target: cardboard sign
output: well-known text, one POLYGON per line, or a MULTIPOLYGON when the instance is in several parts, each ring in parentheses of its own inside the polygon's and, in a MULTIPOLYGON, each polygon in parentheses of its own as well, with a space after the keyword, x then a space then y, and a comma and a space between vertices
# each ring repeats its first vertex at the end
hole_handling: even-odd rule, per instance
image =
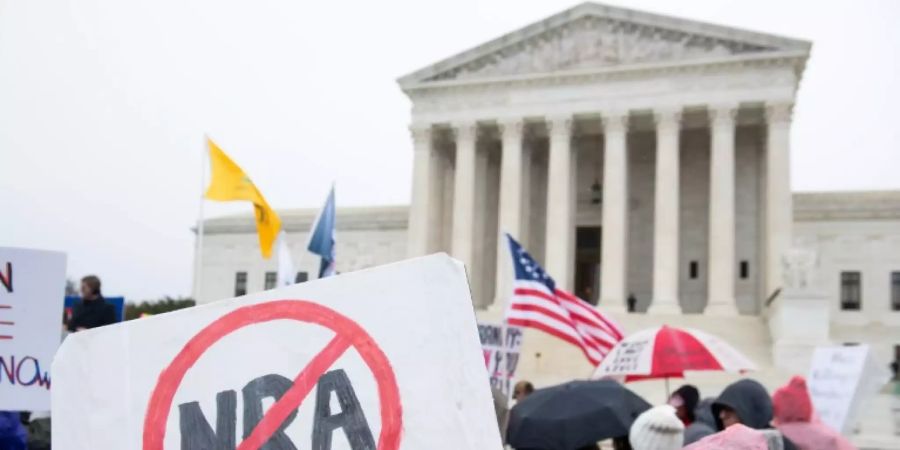
POLYGON ((856 346, 839 346, 817 347, 813 355, 810 371, 807 381, 808 388, 816 412, 824 423, 843 433, 847 433, 853 424, 853 414, 860 392, 860 383, 863 377, 869 355, 869 347, 865 345, 856 346))
POLYGON ((312 449, 392 450, 401 449, 484 449, 501 447, 489 386, 485 381, 475 320, 463 266, 445 255, 432 256, 347 274, 82 332, 69 337, 54 360, 52 447, 64 450, 107 449, 312 449))
POLYGON ((519 359, 523 333, 522 328, 507 326, 505 336, 503 332, 504 328, 500 325, 492 324, 478 324, 479 334, 481 341, 484 361, 489 374, 491 386, 501 391, 507 396, 511 396, 511 387, 514 380, 519 359))
POLYGON ((50 364, 62 337, 62 304, 59 299, 64 295, 65 285, 66 255, 62 253, 36 250, 0 247, 0 410, 38 410, 45 411, 50 409, 50 364))

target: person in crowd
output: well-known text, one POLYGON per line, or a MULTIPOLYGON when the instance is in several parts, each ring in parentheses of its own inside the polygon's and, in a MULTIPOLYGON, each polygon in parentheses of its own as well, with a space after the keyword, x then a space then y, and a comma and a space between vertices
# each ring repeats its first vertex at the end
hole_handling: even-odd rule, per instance
POLYGON ((705 437, 716 433, 716 422, 711 408, 714 398, 706 398, 699 402, 696 407, 694 413, 694 421, 686 427, 684 445, 688 445, 698 441, 705 437))
POLYGON ((99 278, 93 275, 85 276, 81 281, 81 287, 82 301, 78 303, 74 306, 72 316, 67 325, 68 331, 75 332, 111 324, 116 322, 114 305, 109 304, 103 299, 101 291, 101 282, 99 278))
POLYGON ((629 441, 633 450, 677 450, 682 448, 683 444, 685 426, 676 414, 676 409, 670 405, 660 405, 647 410, 639 416, 631 426, 629 434, 629 441))
POLYGON ((675 408, 677 417, 681 420, 686 427, 695 421, 695 410, 700 398, 699 390, 693 385, 686 384, 678 388, 669 398, 668 404, 675 408))
POLYGON ((636 308, 637 300, 633 293, 630 293, 627 299, 627 312, 632 313, 636 312, 636 308))
POLYGON ((15 411, 0 411, 0 449, 7 450, 26 450, 27 431, 21 421, 20 413, 15 411))
POLYGON ((735 424, 723 431, 715 434, 710 435, 690 445, 683 448, 686 450, 768 450, 769 446, 765 435, 761 431, 755 430, 741 424, 735 424))
POLYGON ((528 381, 524 380, 520 381, 515 385, 513 393, 513 399, 519 402, 523 400, 528 396, 534 391, 534 386, 528 381))
POLYGON ((801 450, 856 450, 852 444, 837 432, 818 420, 814 418, 812 401, 808 391, 805 379, 799 376, 795 376, 787 384, 776 391, 773 396, 773 410, 774 418, 773 423, 782 434, 789 439, 801 450))
POLYGON ((770 428, 773 417, 772 401, 764 387, 755 380, 747 379, 742 379, 726 387, 719 397, 712 404, 713 413, 718 430, 723 430, 734 425, 741 424, 753 429, 763 431, 769 440, 769 449, 774 450, 796 450, 796 446, 779 432, 770 428))

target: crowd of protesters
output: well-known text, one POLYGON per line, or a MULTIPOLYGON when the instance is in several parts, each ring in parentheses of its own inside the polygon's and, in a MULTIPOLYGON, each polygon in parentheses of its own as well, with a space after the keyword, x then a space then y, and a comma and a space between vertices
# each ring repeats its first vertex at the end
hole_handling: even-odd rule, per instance
MULTIPOLYGON (((616 450, 712 450, 854 450, 854 446, 838 432, 830 428, 816 417, 805 379, 797 376, 770 396, 760 383, 751 379, 742 379, 727 386, 718 397, 702 399, 698 389, 690 384, 682 386, 672 393, 667 404, 649 408, 634 419, 627 434, 610 438, 612 448, 616 450)), ((495 394, 498 421, 505 436, 508 417, 516 415, 516 409, 535 390, 529 382, 521 382, 515 387, 513 396, 518 405, 505 413, 505 397, 500 402, 495 394)), ((595 450, 601 448, 599 443, 588 442, 577 448, 527 448, 527 450, 595 450)), ((560 422, 560 428, 568 425, 560 422)))

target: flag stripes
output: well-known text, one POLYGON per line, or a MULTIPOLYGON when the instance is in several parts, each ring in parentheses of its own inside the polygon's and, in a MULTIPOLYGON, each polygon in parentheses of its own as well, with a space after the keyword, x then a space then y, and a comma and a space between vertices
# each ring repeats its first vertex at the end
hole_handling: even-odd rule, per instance
POLYGON ((556 288, 553 280, 511 236, 507 235, 513 261, 515 279, 513 285, 513 295, 510 301, 506 316, 509 324, 537 329, 570 343, 580 348, 588 360, 595 366, 599 364, 614 345, 623 338, 623 332, 619 326, 598 311, 590 304, 568 292, 556 288))

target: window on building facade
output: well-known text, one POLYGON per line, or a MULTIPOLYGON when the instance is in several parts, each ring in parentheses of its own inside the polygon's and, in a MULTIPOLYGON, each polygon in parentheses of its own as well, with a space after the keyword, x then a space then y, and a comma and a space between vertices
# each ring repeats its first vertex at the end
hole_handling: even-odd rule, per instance
POLYGON ((861 309, 861 273, 857 271, 846 271, 841 273, 841 309, 849 311, 857 311, 861 309))
POLYGON ((247 291, 247 272, 236 272, 235 279, 234 295, 239 296, 246 295, 247 291))
POLYGON ((740 278, 743 279, 747 279, 749 276, 749 262, 746 260, 742 260, 740 263, 740 278))
POLYGON ((275 288, 277 283, 277 272, 266 272, 265 274, 264 289, 267 290, 275 288))
POLYGON ((891 306, 893 311, 900 311, 900 272, 891 272, 891 306))
POLYGON ((697 279, 699 275, 699 271, 698 262, 696 261, 691 261, 689 265, 689 278, 692 279, 697 279))
POLYGON ((295 279, 295 283, 300 283, 308 281, 308 272, 304 272, 300 271, 302 272, 297 272, 295 279))

